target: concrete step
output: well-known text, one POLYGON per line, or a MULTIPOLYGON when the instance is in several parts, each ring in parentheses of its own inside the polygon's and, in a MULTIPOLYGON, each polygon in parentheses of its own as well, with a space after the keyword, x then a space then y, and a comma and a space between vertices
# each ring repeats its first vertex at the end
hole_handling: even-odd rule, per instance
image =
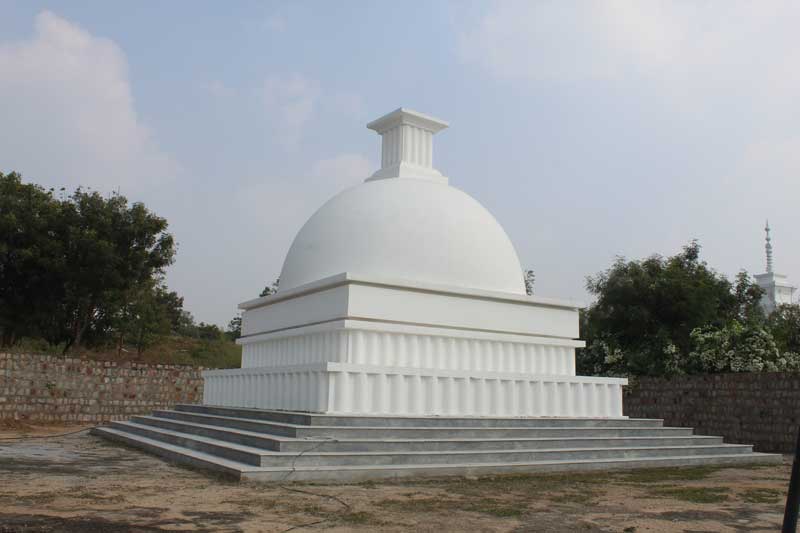
POLYGON ((269 467, 259 467, 146 437, 111 427, 99 427, 92 430, 93 434, 130 445, 176 462, 215 471, 241 479, 248 479, 256 481, 315 481, 348 482, 375 479, 427 476, 470 476, 518 473, 560 471, 597 470, 632 468, 725 464, 777 463, 782 461, 781 455, 752 453, 634 457, 554 460, 530 462, 481 463, 362 465, 311 466, 285 465, 269 467))
MULTIPOLYGON (((258 448, 222 441, 207 437, 179 432, 147 425, 143 425, 131 422, 114 421, 109 425, 112 430, 140 437, 181 447, 186 449, 200 452, 240 463, 257 466, 263 466, 263 455, 273 453, 279 453, 258 448)), ((283 461, 287 458, 282 456, 283 461)))
POLYGON ((319 443, 325 443, 320 451, 453 451, 555 448, 563 443, 565 447, 574 448, 671 446, 694 445, 714 445, 723 443, 722 437, 706 436, 656 436, 598 437, 577 437, 499 438, 450 438, 428 439, 344 439, 338 440, 296 439, 237 429, 195 423, 172 419, 149 416, 133 416, 131 421, 141 425, 148 425, 201 436, 272 451, 291 452, 302 452, 319 443))
POLYGON ((320 452, 316 450, 301 454, 270 454, 261 456, 261 466, 284 466, 289 462, 298 466, 340 466, 373 465, 473 464, 491 463, 496 464, 545 462, 550 461, 575 461, 593 459, 638 458, 684 456, 725 455, 736 455, 752 453, 752 446, 724 444, 717 446, 694 446, 627 448, 594 448, 572 449, 565 448, 530 450, 498 450, 447 452, 420 451, 416 452, 320 452))
POLYGON ((303 443, 307 442, 305 439, 301 440, 258 432, 220 426, 210 425, 154 416, 132 416, 130 421, 141 425, 150 426, 196 435, 272 451, 296 451, 292 446, 295 442, 300 444, 298 451, 305 449, 303 443))
POLYGON ((136 448, 153 454, 173 462, 203 469, 230 476, 242 480, 242 473, 253 467, 241 462, 228 460, 214 455, 159 441, 107 426, 98 426, 91 429, 91 434, 136 448))
POLYGON ((663 427, 663 419, 591 418, 473 417, 423 416, 418 417, 400 416, 345 416, 245 408, 239 408, 190 404, 180 404, 175 406, 175 410, 179 411, 246 419, 269 421, 297 425, 313 426, 382 427, 441 427, 445 428, 466 427, 645 427, 663 427))
POLYGON ((725 465, 780 464, 783 458, 776 454, 752 453, 737 455, 680 456, 666 457, 600 459, 557 461, 546 461, 531 463, 471 464, 385 465, 322 467, 318 466, 312 467, 276 468, 265 467, 242 471, 239 479, 264 482, 277 481, 285 482, 300 481, 330 482, 334 483, 363 481, 379 479, 393 479, 423 477, 445 477, 450 476, 473 477, 494 475, 578 471, 615 470, 625 469, 725 465))
POLYGON ((436 451, 354 452, 338 452, 322 451, 327 442, 310 443, 304 452, 296 453, 275 452, 181 432, 127 422, 113 422, 111 427, 116 430, 123 431, 244 463, 259 466, 311 465, 320 466, 381 464, 385 465, 398 464, 505 463, 633 457, 715 455, 750 453, 752 446, 731 444, 645 447, 571 448, 562 444, 550 449, 518 450, 436 451))
POLYGON ((320 437, 340 439, 423 439, 450 438, 520 438, 576 436, 577 431, 582 437, 665 436, 692 436, 692 428, 642 427, 613 426, 599 427, 457 427, 448 428, 436 427, 379 427, 357 426, 311 426, 205 414, 194 412, 167 410, 158 410, 152 414, 157 417, 228 428, 232 428, 292 438, 309 438, 320 437))

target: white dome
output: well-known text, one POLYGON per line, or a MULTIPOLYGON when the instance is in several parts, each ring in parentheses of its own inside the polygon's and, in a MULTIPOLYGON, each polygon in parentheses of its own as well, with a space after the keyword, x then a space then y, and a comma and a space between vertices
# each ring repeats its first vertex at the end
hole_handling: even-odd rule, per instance
POLYGON ((349 273, 378 278, 391 278, 468 288, 525 294, 522 270, 513 245, 501 226, 487 210, 469 195, 444 183, 422 179, 381 179, 364 183, 344 191, 327 202, 307 221, 296 237, 286 257, 280 277, 280 292, 340 273, 349 273))

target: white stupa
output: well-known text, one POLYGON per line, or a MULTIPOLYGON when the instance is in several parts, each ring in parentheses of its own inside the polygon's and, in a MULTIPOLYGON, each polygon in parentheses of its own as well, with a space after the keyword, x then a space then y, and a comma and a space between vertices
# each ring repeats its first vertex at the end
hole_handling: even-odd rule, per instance
POLYGON ((769 221, 767 221, 765 226, 766 240, 765 244, 766 260, 766 273, 755 275, 756 282, 764 291, 762 298, 760 303, 766 314, 772 313, 779 305, 792 303, 794 293, 796 288, 788 279, 786 275, 775 273, 773 269, 773 250, 771 241, 769 221))
POLYGON ((414 111, 401 108, 367 125, 382 136, 381 168, 359 185, 343 191, 323 205, 300 229, 284 262, 277 294, 242 303, 242 369, 205 371, 204 404, 337 414, 392 415, 534 416, 622 417, 622 389, 625 379, 575 376, 575 349, 585 344, 578 339, 578 303, 526 295, 521 265, 511 241, 494 217, 473 198, 448 184, 448 179, 432 167, 432 136, 449 124, 414 111))

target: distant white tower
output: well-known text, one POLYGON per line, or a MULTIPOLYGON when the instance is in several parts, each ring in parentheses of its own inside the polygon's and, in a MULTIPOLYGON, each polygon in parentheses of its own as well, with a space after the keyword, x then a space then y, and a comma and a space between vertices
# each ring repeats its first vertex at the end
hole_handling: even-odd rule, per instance
POLYGON ((773 250, 771 240, 769 223, 767 219, 765 228, 766 236, 765 250, 766 254, 766 272, 755 276, 757 284, 765 291, 761 304, 766 314, 770 314, 779 305, 792 303, 792 297, 796 287, 791 284, 785 275, 773 273, 773 250))

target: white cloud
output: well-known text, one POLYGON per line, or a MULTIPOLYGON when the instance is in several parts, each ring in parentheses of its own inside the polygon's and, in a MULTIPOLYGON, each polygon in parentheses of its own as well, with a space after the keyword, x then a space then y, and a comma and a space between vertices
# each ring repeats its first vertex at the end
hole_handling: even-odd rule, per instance
POLYGON ((263 86, 263 102, 278 138, 286 148, 295 149, 302 135, 304 128, 313 116, 316 108, 319 91, 317 83, 299 75, 295 74, 285 77, 273 76, 266 79, 263 86))
POLYGON ((476 64, 500 79, 560 82, 576 82, 588 80, 620 80, 634 74, 654 77, 665 81, 684 82, 693 87, 711 85, 717 88, 730 83, 775 86, 776 67, 783 81, 788 74, 796 84, 800 79, 797 70, 787 61, 800 46, 794 31, 800 15, 800 5, 795 2, 707 2, 701 3, 651 2, 599 0, 594 2, 521 2, 505 1, 491 4, 485 13, 466 24, 467 29, 459 37, 459 53, 464 62, 476 64))
POLYGON ((46 10, 36 17, 34 37, 16 42, 0 42, 0 102, 4 102, 3 113, 4 128, 0 128, 0 162, 6 170, 18 170, 32 180, 56 186, 89 186, 105 190, 140 191, 154 183, 169 179, 180 171, 176 162, 158 147, 150 130, 137 115, 128 78, 128 65, 124 54, 112 40, 96 37, 74 24, 46 10))

